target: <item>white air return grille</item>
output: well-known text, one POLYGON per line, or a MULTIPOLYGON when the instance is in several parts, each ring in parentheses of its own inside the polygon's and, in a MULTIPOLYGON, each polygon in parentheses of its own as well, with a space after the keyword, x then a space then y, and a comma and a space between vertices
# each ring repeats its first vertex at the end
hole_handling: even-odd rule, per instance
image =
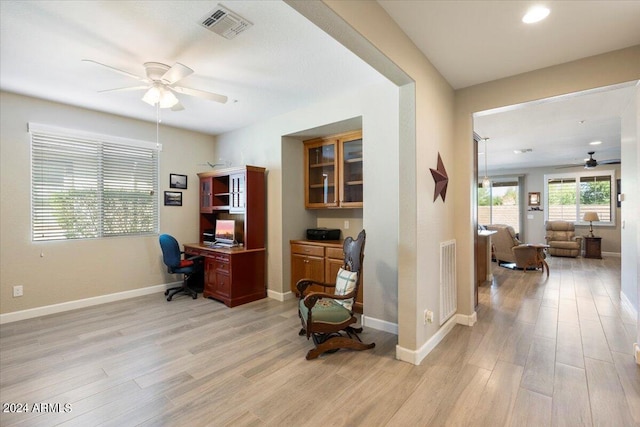
POLYGON ((253 25, 250 21, 246 20, 230 10, 220 5, 218 5, 215 9, 201 20, 200 24, 211 31, 227 39, 232 39, 253 25))
POLYGON ((456 273, 456 240, 451 240, 440 244, 440 326, 457 311, 457 296, 456 273))

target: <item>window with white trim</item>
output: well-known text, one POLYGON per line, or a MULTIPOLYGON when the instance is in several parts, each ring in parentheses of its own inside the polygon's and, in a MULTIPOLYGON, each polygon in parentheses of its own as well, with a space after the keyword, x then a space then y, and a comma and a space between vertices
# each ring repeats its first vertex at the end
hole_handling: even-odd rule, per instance
POLYGON ((96 134, 30 123, 29 130, 31 137, 31 163, 32 241, 99 238, 106 237, 157 234, 159 221, 158 180, 158 162, 160 146, 156 143, 96 134))
POLYGON ((589 211, 598 213, 600 220, 597 224, 604 225, 615 225, 615 212, 613 184, 615 179, 615 171, 608 170, 604 171, 589 171, 585 172, 545 175, 545 220, 563 220, 581 224, 588 224, 583 221, 584 214, 589 211))

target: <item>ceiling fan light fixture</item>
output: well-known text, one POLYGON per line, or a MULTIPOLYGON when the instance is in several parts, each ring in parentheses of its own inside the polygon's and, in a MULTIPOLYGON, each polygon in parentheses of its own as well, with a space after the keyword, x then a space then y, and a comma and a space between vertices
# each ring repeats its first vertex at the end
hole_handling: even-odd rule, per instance
POLYGON ((160 108, 170 108, 176 105, 179 101, 175 95, 170 91, 160 85, 156 84, 145 93, 142 100, 152 106, 159 104, 160 108))
POLYGON ((155 106, 160 100, 161 95, 160 90, 157 86, 154 85, 145 93, 142 99, 145 102, 152 106, 155 106))
POLYGON ((522 17, 522 22, 529 24, 535 23, 540 21, 546 18, 550 14, 550 10, 543 6, 534 6, 528 10, 526 14, 522 17))
POLYGON ((171 108, 176 105, 179 101, 177 98, 171 91, 167 90, 165 90, 161 91, 162 94, 159 101, 160 107, 161 108, 171 108))

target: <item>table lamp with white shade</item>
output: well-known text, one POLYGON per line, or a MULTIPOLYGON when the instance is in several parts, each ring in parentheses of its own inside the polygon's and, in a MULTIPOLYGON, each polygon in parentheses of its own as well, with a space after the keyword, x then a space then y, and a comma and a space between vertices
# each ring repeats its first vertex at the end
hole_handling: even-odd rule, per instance
POLYGON ((584 215, 583 219, 586 223, 587 220, 590 224, 590 230, 589 237, 594 237, 592 223, 594 221, 599 221, 599 217, 597 212, 586 212, 584 215))

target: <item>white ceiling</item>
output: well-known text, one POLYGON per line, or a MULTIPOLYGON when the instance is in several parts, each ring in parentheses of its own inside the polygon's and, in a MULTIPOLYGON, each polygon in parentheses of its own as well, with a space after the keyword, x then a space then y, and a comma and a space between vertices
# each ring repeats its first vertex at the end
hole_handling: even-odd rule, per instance
POLYGON ((2 1, 0 5, 1 32, 0 57, 0 89, 149 121, 155 121, 156 109, 140 100, 145 91, 97 93, 101 90, 137 85, 137 81, 81 59, 91 59, 144 77, 143 63, 151 61, 172 64, 179 62, 193 69, 195 73, 181 81, 181 85, 227 95, 230 101, 225 104, 178 95, 186 110, 177 112, 162 110, 162 122, 166 124, 212 134, 219 134, 305 106, 315 101, 382 80, 382 76, 282 1, 244 1, 224 0, 220 2, 255 25, 229 41, 198 24, 219 2, 215 1, 2 1))
MULTIPOLYGON (((222 104, 186 96, 178 96, 187 109, 180 112, 163 110, 162 119, 165 124, 212 134, 227 132, 381 80, 382 76, 283 2, 221 0, 222 4, 252 22, 253 26, 233 40, 227 40, 201 27, 199 21, 217 5, 219 1, 1 1, 0 8, 0 89, 149 121, 155 121, 155 109, 140 100, 144 91, 101 93, 97 91, 136 84, 133 79, 81 60, 89 58, 138 75, 144 74, 143 62, 183 63, 196 71, 179 83, 186 86, 227 95, 231 101, 222 104)), ((531 27, 519 22, 529 1, 378 1, 455 88, 460 88, 640 43, 640 1, 546 1, 552 9, 548 19, 531 27)), ((478 123, 486 128, 480 135, 492 138, 496 152, 503 133, 511 137, 519 149, 534 134, 532 126, 516 113, 532 116, 525 108, 509 112, 499 124, 491 124, 486 114, 478 123), (515 137, 514 126, 522 136, 515 137)), ((589 132, 612 132, 605 126, 621 107, 617 104, 606 114, 587 107, 579 114, 586 123, 601 123, 603 127, 589 132)), ((559 146, 544 147, 558 131, 546 125, 547 134, 536 133, 531 143, 535 154, 552 152, 559 146)), ((587 151, 581 146, 562 162, 571 163, 587 151)), ((561 144, 571 146, 568 135, 561 144)), ((562 108, 560 102, 546 106, 562 108)), ((608 158, 616 153, 612 151, 602 155, 608 158)), ((576 100, 570 108, 580 109, 576 100)), ((588 135, 581 134, 581 145, 588 135)), ((617 136, 606 136, 613 142, 617 136)))

